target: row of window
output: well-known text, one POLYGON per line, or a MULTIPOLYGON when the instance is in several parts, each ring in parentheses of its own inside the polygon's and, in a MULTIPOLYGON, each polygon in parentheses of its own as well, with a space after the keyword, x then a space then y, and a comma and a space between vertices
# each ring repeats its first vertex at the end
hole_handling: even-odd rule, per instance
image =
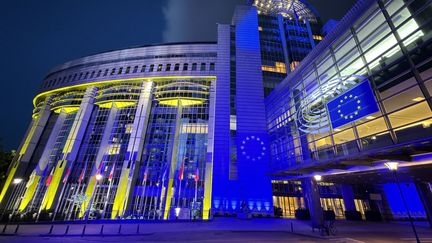
POLYGON ((79 80, 83 80, 102 77, 118 75, 134 73, 156 72, 167 71, 208 71, 215 71, 215 63, 192 63, 190 66, 189 63, 182 63, 184 64, 177 63, 173 65, 169 63, 164 65, 162 64, 156 64, 137 66, 131 66, 100 70, 97 70, 77 73, 66 76, 60 77, 50 80, 45 83, 43 87, 46 88, 62 84, 79 80))

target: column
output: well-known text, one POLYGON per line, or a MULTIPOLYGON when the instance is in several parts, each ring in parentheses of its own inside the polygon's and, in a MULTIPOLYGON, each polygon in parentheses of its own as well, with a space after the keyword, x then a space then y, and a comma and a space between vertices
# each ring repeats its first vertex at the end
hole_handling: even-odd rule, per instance
MULTIPOLYGON (((104 129, 96 158, 90 175, 88 178, 87 187, 85 192, 86 198, 92 198, 96 188, 96 180, 95 176, 99 167, 102 162, 103 157, 108 151, 109 142, 112 131, 117 113, 118 109, 113 104, 110 109, 106 123, 104 129)), ((90 200, 87 200, 82 203, 81 207, 81 211, 79 213, 79 217, 82 217, 86 211, 88 207, 90 200)))
POLYGON ((51 97, 46 97, 46 98, 40 109, 40 111, 34 116, 21 144, 16 155, 8 169, 8 175, 2 190, 0 194, 0 208, 2 208, 8 200, 9 194, 11 193, 9 189, 12 182, 13 178, 23 177, 33 153, 47 123, 49 117, 51 113, 50 108, 51 108, 50 103, 51 97))
POLYGON ((304 193, 305 201, 307 201, 308 208, 310 213, 312 226, 318 226, 323 224, 323 212, 320 201, 320 195, 318 186, 316 181, 312 178, 307 178, 302 181, 302 186, 304 193))
POLYGON ((73 123, 70 130, 62 151, 62 157, 57 163, 50 183, 45 194, 44 199, 41 205, 41 209, 53 209, 63 188, 63 183, 61 183, 66 168, 70 167, 70 164, 74 162, 76 158, 89 121, 93 110, 94 102, 94 97, 96 93, 96 87, 88 87, 81 102, 79 110, 78 110, 73 123))
POLYGON ((202 216, 203 220, 207 220, 211 218, 211 214, 210 210, 212 205, 212 193, 213 171, 213 161, 215 129, 215 115, 216 105, 215 101, 216 101, 215 93, 216 87, 215 81, 212 81, 210 91, 210 105, 209 109, 208 132, 208 136, 207 149, 205 169, 204 191, 203 208, 202 216))
POLYGON ((49 157, 53 148, 55 144, 60 130, 63 125, 65 118, 67 114, 65 112, 61 111, 58 115, 56 122, 51 132, 42 154, 40 158, 36 167, 31 174, 26 186, 26 191, 22 200, 19 207, 19 211, 25 210, 31 200, 33 205, 34 200, 38 193, 39 189, 40 180, 44 180, 44 178, 49 172, 47 167, 49 161, 49 157))
POLYGON ((419 195, 426 213, 430 228, 431 226, 432 228, 432 194, 430 184, 426 182, 418 182, 414 184, 416 185, 415 186, 419 195))
POLYGON ((354 198, 354 193, 351 185, 347 184, 342 184, 341 187, 342 196, 344 201, 345 211, 345 218, 348 220, 361 220, 361 214, 356 209, 354 198))
POLYGON ((140 166, 141 155, 143 150, 149 117, 151 108, 152 96, 153 82, 145 81, 142 83, 143 88, 140 95, 136 111, 135 119, 133 125, 127 151, 128 156, 126 156, 122 169, 118 186, 116 192, 111 216, 113 219, 124 214, 125 209, 128 208, 131 202, 133 193, 132 182, 136 180, 140 166))

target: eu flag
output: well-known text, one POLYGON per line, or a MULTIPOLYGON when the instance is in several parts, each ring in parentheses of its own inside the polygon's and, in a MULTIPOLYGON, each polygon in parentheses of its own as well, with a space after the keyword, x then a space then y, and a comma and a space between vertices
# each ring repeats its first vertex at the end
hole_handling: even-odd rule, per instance
POLYGON ((331 100, 327 104, 327 108, 329 113, 330 119, 333 129, 342 126, 379 111, 379 108, 374 95, 368 79, 365 80, 331 100))

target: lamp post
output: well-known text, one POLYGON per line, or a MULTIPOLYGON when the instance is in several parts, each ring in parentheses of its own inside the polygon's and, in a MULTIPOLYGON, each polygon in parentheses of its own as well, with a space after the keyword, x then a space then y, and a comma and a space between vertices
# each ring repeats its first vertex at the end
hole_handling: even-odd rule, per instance
POLYGON ((98 172, 95 176, 96 181, 95 184, 91 197, 89 201, 88 207, 87 208, 87 212, 85 218, 86 222, 87 221, 89 220, 89 216, 93 202, 98 183, 103 179, 103 175, 99 173, 98 172))
POLYGON ((407 212, 412 229, 416 238, 417 243, 421 243, 420 242, 414 223, 409 210, 408 205, 403 194, 402 190, 400 186, 399 179, 397 175, 397 172, 399 163, 397 162, 388 162, 384 164, 392 173, 395 181, 397 185, 399 191, 403 202, 407 212))

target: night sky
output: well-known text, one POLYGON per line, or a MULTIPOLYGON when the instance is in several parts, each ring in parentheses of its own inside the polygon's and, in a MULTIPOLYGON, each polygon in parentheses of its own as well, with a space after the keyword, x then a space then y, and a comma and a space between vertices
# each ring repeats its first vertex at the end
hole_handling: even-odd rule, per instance
MULTIPOLYGON (((216 41, 216 23, 229 23, 236 4, 243 3, 243 0, 128 0, 124 1, 104 0, 85 0, 63 1, 54 0, 32 1, 4 0, 0 10, 0 88, 1 92, 0 99, 2 106, 0 125, 0 143, 7 149, 17 149, 31 119, 32 108, 32 98, 37 94, 44 76, 50 68, 69 60, 100 52, 141 45, 166 42, 199 41, 216 41)), ((349 9, 356 0, 308 0, 321 15, 324 22, 331 18, 340 19, 349 9)))

